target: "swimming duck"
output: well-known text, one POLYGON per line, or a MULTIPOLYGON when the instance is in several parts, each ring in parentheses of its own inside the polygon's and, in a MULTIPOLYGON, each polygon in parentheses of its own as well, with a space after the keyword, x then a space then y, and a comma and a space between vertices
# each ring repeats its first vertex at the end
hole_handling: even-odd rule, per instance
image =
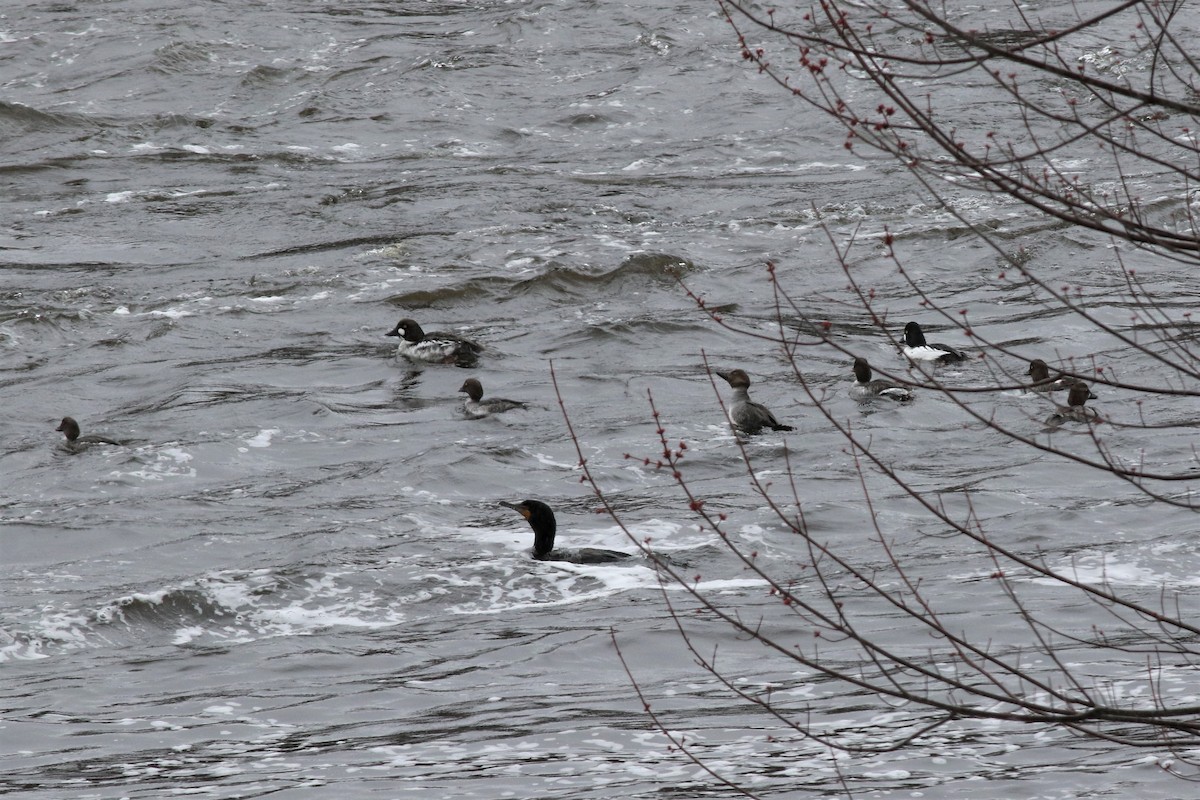
POLYGON ((527 403, 500 398, 491 398, 483 400, 483 389, 480 381, 474 378, 467 378, 458 392, 467 394, 468 398, 464 405, 464 409, 467 415, 473 418, 480 418, 514 409, 527 409, 527 403))
POLYGON ((74 450, 80 450, 92 445, 98 444, 115 445, 119 446, 124 443, 103 436, 93 435, 81 436, 79 426, 76 420, 69 416, 65 416, 56 430, 65 434, 67 447, 74 450))
POLYGON ((913 390, 882 379, 872 380, 872 371, 867 361, 860 357, 856 357, 853 364, 853 370, 856 377, 856 383, 850 390, 849 394, 853 399, 861 401, 868 400, 879 397, 897 401, 910 401, 913 397, 913 390))
POLYGON ((936 363, 945 364, 955 363, 966 360, 967 356, 962 352, 943 344, 937 343, 928 343, 918 322, 908 322, 904 329, 904 343, 901 349, 904 355, 913 361, 932 361, 936 363))
POLYGON ((500 505, 516 510, 527 520, 534 532, 533 558, 543 561, 558 561, 585 564, 609 563, 631 558, 630 554, 618 551, 595 548, 583 548, 572 550, 554 549, 556 530, 556 520, 552 509, 546 504, 537 500, 527 499, 517 503, 501 501, 500 505))
POLYGON ((726 380, 734 390, 733 403, 728 409, 730 418, 735 428, 744 433, 750 435, 757 433, 764 427, 768 427, 775 431, 793 431, 794 427, 779 423, 771 411, 764 406, 749 399, 748 390, 751 382, 747 373, 740 369, 727 370, 714 370, 715 374, 726 380))
POLYGON ((1085 404, 1091 395, 1090 388, 1084 383, 1080 382, 1071 386, 1068 395, 1068 406, 1060 408, 1046 419, 1046 426, 1056 427, 1068 421, 1081 422, 1095 422, 1098 418, 1098 414, 1094 409, 1088 408, 1085 404))
MULTIPOLYGON (((1047 363, 1041 359, 1035 359, 1030 362, 1026 375, 1032 377, 1032 383, 1029 388, 1034 391, 1043 392, 1051 392, 1070 389, 1074 385, 1081 384, 1086 385, 1080 379, 1061 374, 1056 378, 1052 378, 1047 363)), ((1097 399, 1096 395, 1089 390, 1088 399, 1097 399)))
POLYGON ((401 339, 397 352, 411 360, 432 363, 457 364, 461 366, 470 366, 476 359, 483 346, 456 334, 441 332, 426 333, 416 321, 406 318, 400 320, 394 328, 384 335, 397 337, 401 339))

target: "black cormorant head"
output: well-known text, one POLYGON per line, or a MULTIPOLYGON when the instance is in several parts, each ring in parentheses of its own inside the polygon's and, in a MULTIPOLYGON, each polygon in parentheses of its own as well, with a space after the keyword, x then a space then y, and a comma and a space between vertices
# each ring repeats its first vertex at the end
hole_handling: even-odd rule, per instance
POLYGON ((501 501, 500 505, 516 510, 528 521, 535 534, 533 553, 536 558, 543 558, 553 550, 556 532, 556 520, 552 509, 546 504, 537 500, 527 499, 517 503, 501 501))

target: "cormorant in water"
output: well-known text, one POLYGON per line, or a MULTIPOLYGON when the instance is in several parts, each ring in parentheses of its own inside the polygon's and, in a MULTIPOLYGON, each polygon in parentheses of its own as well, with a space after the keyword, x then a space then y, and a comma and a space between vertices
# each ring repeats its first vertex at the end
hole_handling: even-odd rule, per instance
POLYGON ((560 561, 584 564, 610 563, 631 558, 631 555, 623 552, 596 548, 581 548, 572 550, 554 549, 556 530, 556 520, 552 509, 546 504, 537 500, 527 499, 517 503, 501 501, 500 505, 516 510, 528 521, 534 532, 533 555, 535 559, 545 561, 560 561))

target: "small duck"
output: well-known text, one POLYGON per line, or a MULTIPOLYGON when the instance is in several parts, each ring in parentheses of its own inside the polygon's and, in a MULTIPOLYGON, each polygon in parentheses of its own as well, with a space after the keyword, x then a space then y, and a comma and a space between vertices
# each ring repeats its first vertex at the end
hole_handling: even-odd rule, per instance
POLYGON ((904 343, 901 348, 904 355, 912 361, 931 361, 941 364, 957 363, 966 360, 967 356, 962 352, 943 344, 937 343, 928 343, 920 326, 917 322, 908 322, 904 329, 904 343))
POLYGON ((751 383, 748 373, 740 369, 727 370, 714 370, 715 374, 726 380, 734 390, 733 402, 729 409, 729 416, 735 428, 748 435, 757 434, 764 426, 776 431, 794 431, 794 427, 779 423, 771 411, 764 406, 749 399, 748 389, 751 383))
POLYGON ((853 364, 853 369, 856 379, 855 385, 851 388, 849 393, 852 398, 859 401, 866 401, 878 397, 903 402, 912 400, 913 396, 912 389, 881 379, 872 380, 872 371, 867 361, 860 357, 856 357, 853 364))
POLYGON ((1068 421, 1087 423, 1097 421, 1098 415, 1094 409, 1088 408, 1085 404, 1091 395, 1090 388, 1084 383, 1080 382, 1071 386, 1068 395, 1068 406, 1060 408, 1048 417, 1045 424, 1050 427, 1056 427, 1068 421))
POLYGON ((74 450, 81 450, 93 445, 99 444, 121 446, 123 442, 96 435, 80 436, 80 426, 73 417, 65 416, 55 431, 65 433, 67 448, 74 450))
POLYGON ((464 405, 464 410, 469 417, 480 418, 514 409, 524 409, 528 407, 526 403, 502 398, 491 398, 483 400, 483 389, 480 381, 474 378, 467 378, 458 392, 467 394, 468 398, 464 405))
POLYGON ((456 364, 460 366, 469 366, 474 363, 479 353, 483 349, 481 345, 458 335, 444 332, 436 332, 426 333, 416 321, 406 318, 400 320, 394 328, 384 335, 401 338, 397 353, 411 360, 432 363, 456 364))
MULTIPOLYGON (((1080 379, 1061 374, 1056 378, 1052 378, 1047 363, 1041 359, 1035 359, 1030 362, 1026 375, 1031 376, 1032 382, 1029 388, 1033 391, 1042 392, 1051 392, 1063 390, 1068 390, 1075 385, 1080 384, 1086 385, 1080 379)), ((1096 395, 1089 390, 1088 399, 1097 399, 1096 395)))
POLYGON ((537 500, 527 499, 517 503, 501 501, 500 505, 516 510, 527 520, 534 532, 534 544, 532 552, 534 558, 543 561, 559 561, 583 564, 610 563, 632 558, 630 554, 618 551, 595 548, 583 548, 572 550, 554 550, 556 531, 556 518, 551 508, 546 504, 537 500))

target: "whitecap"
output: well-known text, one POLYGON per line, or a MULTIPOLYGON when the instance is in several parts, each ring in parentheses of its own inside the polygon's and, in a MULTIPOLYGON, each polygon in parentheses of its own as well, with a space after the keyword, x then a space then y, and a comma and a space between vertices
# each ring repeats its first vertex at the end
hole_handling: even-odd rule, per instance
MULTIPOLYGON (((254 435, 243 439, 247 447, 256 448, 262 448, 269 447, 273 437, 281 432, 279 429, 263 429, 254 435)), ((246 450, 242 449, 243 453, 246 450)))
POLYGON ((171 319, 180 319, 194 315, 194 312, 187 311, 177 308, 170 308, 161 310, 153 310, 145 313, 144 316, 163 317, 171 319))
POLYGON ((109 477, 116 480, 124 478, 134 478, 145 481, 161 481, 168 478, 192 478, 196 476, 196 470, 189 465, 193 457, 189 452, 177 446, 165 446, 163 447, 142 447, 136 451, 138 467, 131 469, 118 468, 110 471, 109 477))
POLYGON ((202 636, 204 632, 203 628, 199 626, 185 626, 176 630, 175 635, 172 640, 172 644, 179 646, 188 644, 202 636))

